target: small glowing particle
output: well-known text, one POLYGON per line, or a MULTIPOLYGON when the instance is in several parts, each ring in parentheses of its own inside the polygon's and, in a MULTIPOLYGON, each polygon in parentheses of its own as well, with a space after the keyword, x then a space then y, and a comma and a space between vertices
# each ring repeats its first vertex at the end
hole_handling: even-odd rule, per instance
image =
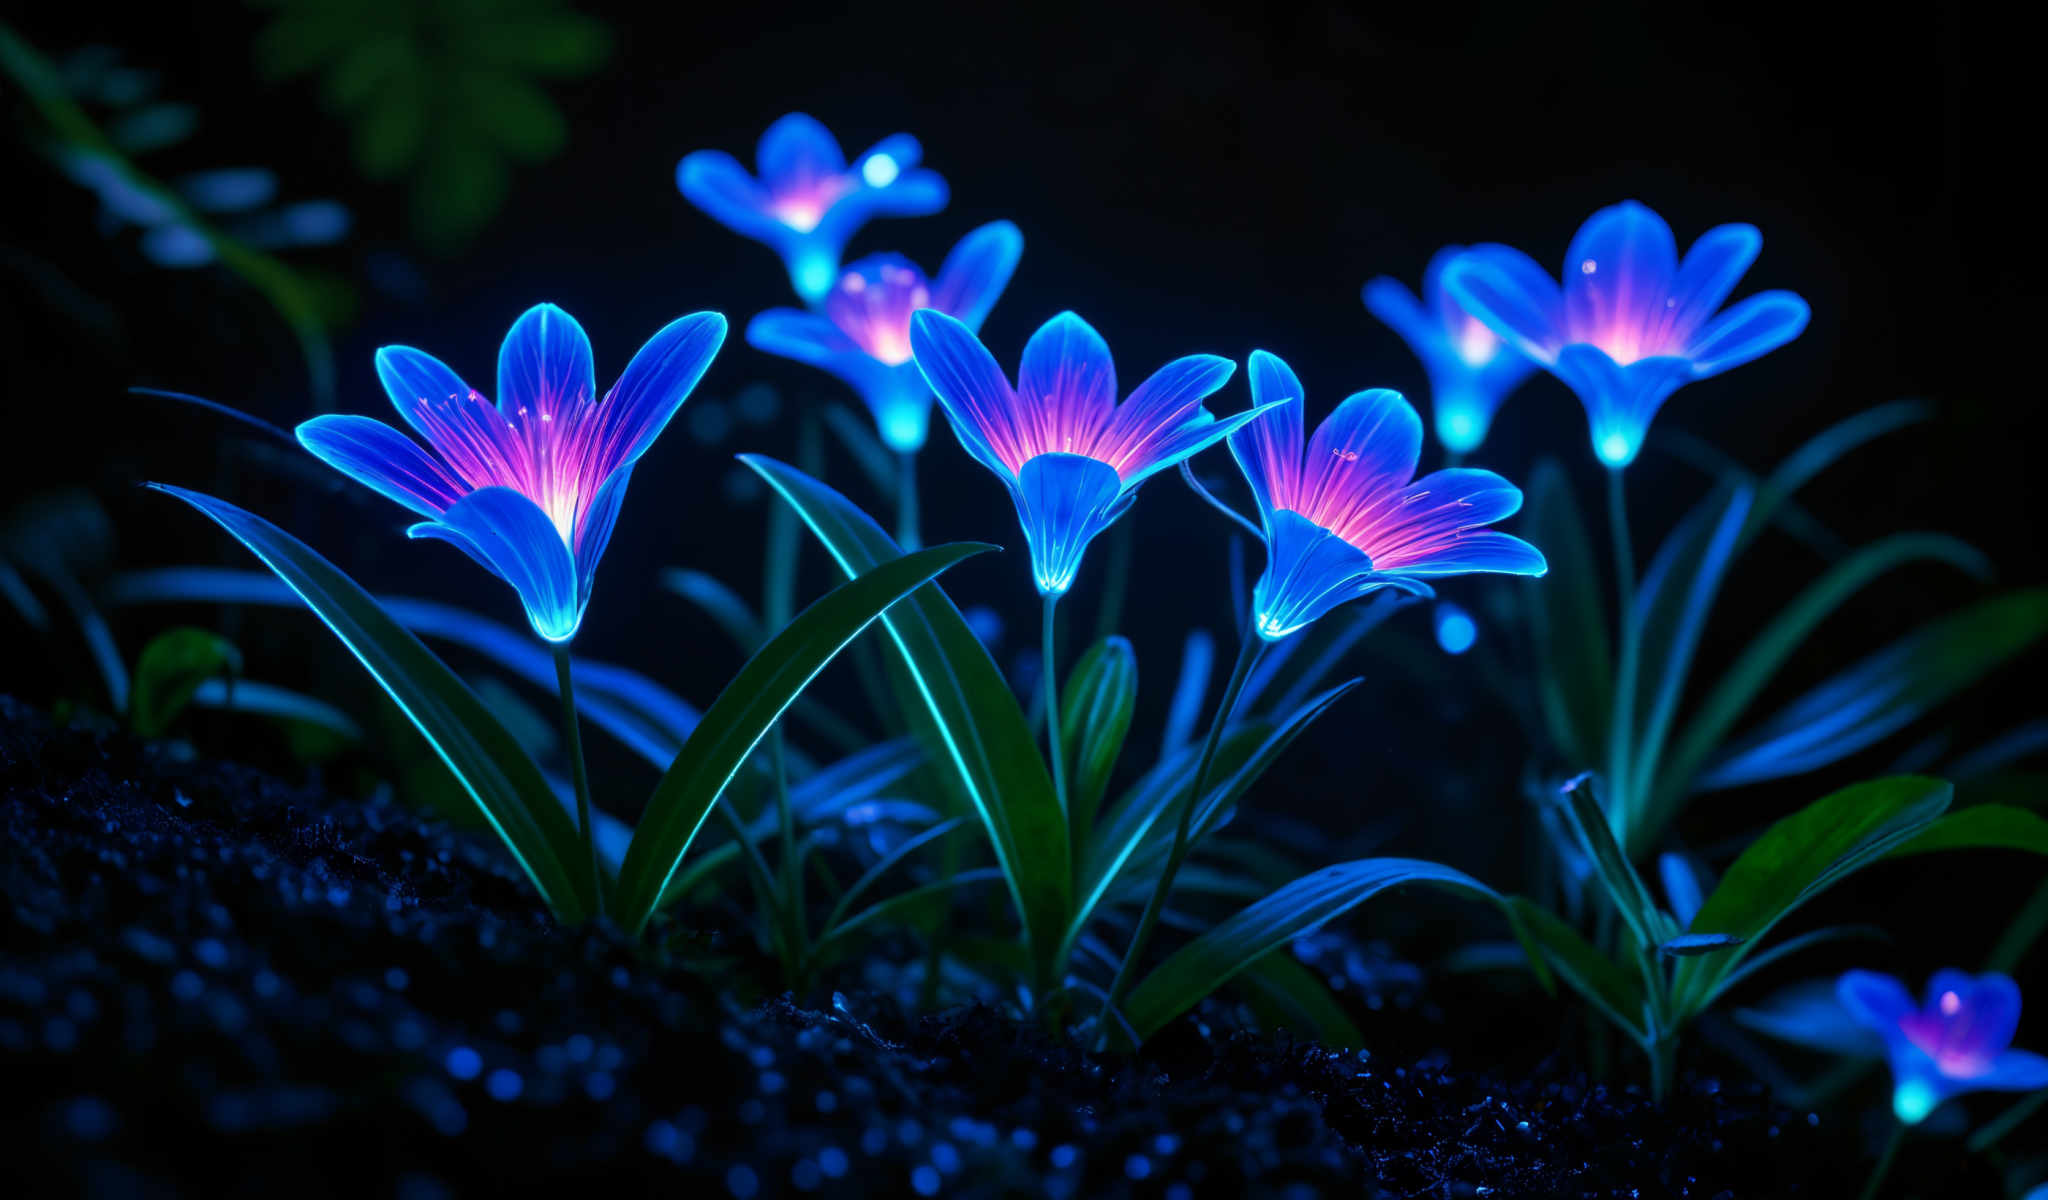
POLYGON ((448 1052, 444 1061, 445 1068, 450 1075, 459 1080, 467 1081, 475 1079, 482 1070, 482 1060, 478 1052, 467 1046, 457 1046, 448 1052))
POLYGON ((1582 273, 1589 276, 1595 274, 1597 267, 1597 263, 1595 259, 1590 259, 1583 260, 1580 266, 1582 273))
POLYGON ((1943 992, 1939 1000, 1940 1011, 1943 1015, 1952 1016, 1958 1012, 1961 1006, 1960 996, 1954 990, 1943 992))
POLYGON ((501 1102, 509 1102, 517 1099, 523 1091, 523 1080, 517 1072, 504 1068, 500 1068, 491 1072, 486 1080, 486 1091, 492 1098, 501 1102))
POLYGON ((929 1164, 919 1166, 912 1172, 911 1183, 913 1190, 921 1196, 932 1196, 937 1194, 941 1185, 940 1173, 929 1164))
POLYGON ((863 163, 861 172, 863 180, 870 186, 879 188, 888 186, 899 177, 901 169, 896 160, 888 154, 876 154, 871 156, 863 163))

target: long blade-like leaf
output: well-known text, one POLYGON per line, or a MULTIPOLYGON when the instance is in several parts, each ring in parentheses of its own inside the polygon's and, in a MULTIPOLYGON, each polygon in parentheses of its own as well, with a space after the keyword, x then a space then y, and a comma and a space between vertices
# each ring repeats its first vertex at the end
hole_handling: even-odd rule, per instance
POLYGON ((1810 771, 1839 760, 1888 736, 1971 684, 2048 633, 2048 588, 2033 588, 1997 596, 1930 623, 1803 694, 1721 754, 1700 773, 1695 787, 1704 792, 1810 771))
POLYGON ((1513 897, 1509 905, 1529 939, 1566 983, 1638 1043, 1645 1040, 1646 999, 1638 976, 1621 967, 1581 937, 1575 929, 1547 909, 1521 897, 1513 897))
POLYGON ((1643 827, 1653 833, 1674 812, 1690 789, 1693 776, 1754 700, 1813 630, 1845 601, 1886 572, 1917 561, 1943 562, 1967 573, 1983 575, 1989 567, 1982 553, 1954 538, 1941 534, 1906 533, 1880 539, 1837 563, 1796 597, 1742 652, 1701 703, 1666 763, 1657 772, 1656 789, 1643 827))
POLYGON ((1246 993, 1253 1007, 1270 1026, 1304 1028, 1321 1046, 1337 1050, 1357 1049, 1365 1044, 1364 1036, 1320 977, 1293 958, 1285 948, 1270 952, 1247 967, 1236 980, 1236 987, 1246 993))
POLYGON ((1734 934, 1745 942, 1715 956, 1685 960, 1677 970, 1672 991, 1680 1019, 1705 1009, 1750 951, 1787 915, 1849 873, 1898 849, 1931 825, 1951 803, 1953 789, 1946 781, 1922 776, 1895 776, 1846 787, 1773 824, 1736 859, 1694 918, 1689 932, 1734 934))
POLYGON ((579 860, 580 839, 537 767, 465 683, 341 571, 283 530, 220 499, 169 485, 152 483, 151 487, 187 502, 232 534, 283 580, 334 632, 426 738, 482 812, 552 910, 564 920, 580 920, 593 906, 586 873, 565 865, 579 860))
POLYGON ((1994 804, 1979 804, 1951 812, 1934 821, 1909 841, 1891 852, 1890 857, 1903 857, 1937 851, 1961 849, 2010 849, 2048 856, 2048 820, 2026 809, 1994 804))
MULTIPOLYGON (((952 765, 984 826, 1022 922, 1038 969, 1050 976, 1073 898, 1067 825, 1030 726, 1000 672, 944 591, 930 586, 884 616, 883 625, 938 730, 946 760, 952 765)), ((846 575, 855 575, 898 557, 901 551, 879 525, 840 494, 792 467, 763 456, 741 457, 792 505, 846 575)))
POLYGON ((1137 664, 1130 642, 1119 636, 1109 636, 1090 648, 1075 665, 1069 677, 1062 707, 1062 733, 1070 775, 1070 822, 1076 860, 1080 857, 1101 799, 1115 767, 1132 720, 1137 688, 1137 664))
POLYGON ((836 654, 883 611, 959 560, 995 547, 977 544, 948 544, 883 563, 825 594, 761 647, 714 702, 660 780, 644 812, 619 872, 617 909, 622 926, 639 932, 724 788, 781 713, 836 654))
POLYGON ((1544 587, 1527 589, 1532 639, 1537 660, 1536 683, 1545 723, 1565 764, 1573 770, 1587 769, 1602 760, 1612 705, 1614 665, 1600 575, 1584 520, 1572 498, 1568 479, 1554 461, 1539 462, 1529 481, 1525 535, 1542 550, 1551 568, 1544 587))
POLYGON ((1381 858, 1343 863, 1317 871, 1258 901, 1186 944, 1153 971, 1129 994, 1123 1015, 1141 1038, 1147 1038, 1264 955, 1347 911, 1381 891, 1403 883, 1429 883, 1506 905, 1500 896, 1477 880, 1457 870, 1421 860, 1381 858))

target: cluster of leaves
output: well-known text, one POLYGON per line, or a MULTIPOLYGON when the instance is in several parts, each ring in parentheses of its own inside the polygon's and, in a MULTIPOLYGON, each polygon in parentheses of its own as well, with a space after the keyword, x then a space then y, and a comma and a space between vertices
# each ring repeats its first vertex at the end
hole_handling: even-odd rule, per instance
POLYGON ((255 45, 258 65, 273 80, 317 72, 323 101, 353 125, 355 161, 370 178, 408 180, 415 228, 427 244, 450 250, 466 242, 504 203, 512 163, 539 163, 558 153, 567 138, 567 122, 537 80, 584 78, 606 59, 612 38, 604 25, 553 0, 384 0, 340 6, 319 0, 252 0, 275 14, 255 45))

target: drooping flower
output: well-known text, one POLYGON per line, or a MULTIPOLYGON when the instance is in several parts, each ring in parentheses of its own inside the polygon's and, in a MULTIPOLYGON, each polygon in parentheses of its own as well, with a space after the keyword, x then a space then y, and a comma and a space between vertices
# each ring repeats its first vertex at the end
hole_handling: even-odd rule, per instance
POLYGON ((1411 482, 1420 453, 1422 432, 1420 417, 1399 393, 1381 388, 1360 392, 1345 399, 1304 443, 1304 390, 1289 365, 1273 354, 1255 350, 1249 364, 1252 397, 1259 415, 1230 437, 1230 447, 1255 493, 1267 541, 1268 563, 1254 591, 1254 625, 1262 637, 1277 642, 1342 603, 1388 587, 1426 598, 1434 593, 1426 579, 1475 571, 1541 576, 1547 568, 1541 552, 1519 538, 1483 527, 1513 514, 1521 505, 1521 491, 1491 471, 1447 468, 1411 482))
POLYGON ((1905 985, 1894 977, 1863 970, 1850 970, 1837 981, 1838 998, 1853 1017, 1883 1037, 1894 1079, 1893 1108, 1900 1122, 1914 1125, 1951 1096, 1974 1090, 2030 1091, 2048 1087, 2048 1057, 2010 1048, 2021 1006, 2020 990, 2012 978, 1999 974, 1972 976, 1955 968, 1938 971, 1929 982, 1924 1005, 1916 1007, 1905 985))
POLYGON ((965 448, 1006 483, 1031 550, 1034 579, 1042 595, 1058 596, 1071 586, 1087 544, 1127 510, 1143 480, 1221 440, 1253 416, 1251 410, 1220 420, 1202 404, 1234 374, 1235 362, 1214 355, 1192 355, 1171 361, 1139 385, 1120 405, 1110 351, 1099 333, 1073 312, 1063 312, 1041 326, 1025 346, 1016 388, 969 327, 951 316, 929 309, 914 313, 910 326, 913 355, 965 448))
POLYGON ((576 634, 634 466, 685 400, 723 343, 727 323, 719 313, 701 312, 672 321, 644 345, 602 401, 597 398, 591 348, 582 327, 561 308, 545 303, 525 311, 507 334, 498 359, 499 402, 494 406, 437 359, 411 347, 387 346, 376 354, 378 376, 400 414, 439 457, 383 422, 356 415, 326 415, 301 423, 296 434, 307 450, 353 479, 429 519, 408 528, 408 535, 448 540, 516 589, 535 632, 550 642, 565 642, 576 634))
POLYGON ((1369 311, 1403 338, 1424 367, 1430 382, 1434 432, 1446 450, 1463 455, 1480 446, 1502 401, 1536 369, 1536 363, 1458 305, 1442 286, 1443 272, 1466 247, 1449 245, 1436 253, 1427 266, 1420 300, 1400 281, 1384 275, 1367 282, 1361 296, 1369 311))
POLYGON ((1012 222, 996 221, 972 231, 953 248, 933 280, 900 254, 868 256, 845 269, 825 297, 820 313, 779 307, 757 315, 747 326, 747 340, 756 348, 823 368, 842 378, 862 395, 884 440, 892 449, 910 453, 922 448, 928 433, 932 394, 911 356, 910 325, 913 312, 927 307, 957 318, 969 330, 976 333, 1013 273, 1022 251, 1022 235, 1012 222))
POLYGON ((1595 213, 1576 233, 1566 258, 1562 288, 1528 256, 1508 246, 1481 244, 1457 256, 1445 269, 1442 285, 1453 301, 1573 388, 1587 411, 1595 453, 1617 470, 1632 462, 1658 409, 1676 388, 1752 360, 1796 337, 1809 321, 1809 305, 1790 291, 1765 291, 1717 312, 1762 248, 1760 233, 1747 223, 1718 226, 1700 237, 1679 262, 1671 229, 1659 216, 1638 202, 1627 201, 1595 213))
POLYGON ((880 216, 920 216, 940 211, 948 200, 947 184, 936 172, 918 167, 922 147, 912 135, 899 133, 884 139, 849 164, 837 140, 823 125, 804 113, 791 113, 777 120, 763 133, 756 151, 756 175, 724 151, 700 150, 683 157, 677 168, 677 186, 690 202, 735 232, 768 245, 782 257, 796 291, 808 304, 822 300, 838 276, 841 251, 849 238, 870 218, 880 216))

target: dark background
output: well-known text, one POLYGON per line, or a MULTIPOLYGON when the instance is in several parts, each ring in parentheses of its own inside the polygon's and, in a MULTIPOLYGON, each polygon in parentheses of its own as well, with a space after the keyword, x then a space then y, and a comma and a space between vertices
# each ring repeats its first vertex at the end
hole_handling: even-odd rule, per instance
MULTIPOLYGON (((505 211, 464 251, 430 255, 410 240, 401 188, 362 180, 314 84, 256 82, 249 47, 265 16, 254 8, 38 6, 17 29, 45 51, 112 43, 203 111, 191 165, 268 164, 293 194, 338 196, 356 216, 345 243, 307 256, 357 287, 358 317, 336 334, 340 409, 388 416, 370 353, 398 340, 429 349, 488 391, 499 337, 524 306, 553 299, 586 324, 607 384, 642 340, 673 315, 713 307, 736 329, 692 403, 637 477, 580 644, 592 655, 628 660, 704 704, 738 659, 699 613, 650 585, 658 565, 687 562, 757 595, 761 501, 733 498, 733 452, 791 453, 793 406, 850 402, 833 380, 751 350, 737 334, 754 311, 793 301, 775 257, 690 208, 672 186, 677 157, 710 146, 743 158, 771 119, 796 108, 825 120, 852 153, 899 129, 914 132, 954 193, 942 215, 870 224, 847 255, 898 248, 931 269, 961 233, 1001 216, 1024 228, 1025 258, 984 333, 1006 364, 1046 316, 1076 308, 1110 340, 1126 387, 1180 353, 1277 351, 1308 384, 1312 417, 1352 390, 1384 384, 1425 399, 1419 366, 1357 300, 1364 279, 1388 272, 1415 286, 1432 251, 1450 241, 1503 240, 1555 265, 1583 217, 1626 196, 1650 204, 1686 244, 1714 223, 1755 222, 1766 247, 1739 292, 1791 287, 1813 303, 1808 332, 1766 359, 1680 391, 1659 416, 1761 469, 1828 424, 1884 400, 1927 397, 1939 420, 1871 446, 1818 480, 1804 500, 1851 545, 1903 528, 1949 529, 1987 549, 2007 583, 2043 577, 2031 492, 2039 385, 2016 377, 2038 335, 2024 259, 2033 194, 2014 185, 2019 56, 1950 5, 1916 19, 1798 20, 1788 8, 1470 4, 1245 12, 856 5, 836 12, 742 5, 650 19, 635 5, 585 5, 615 29, 611 61, 588 80, 548 87, 569 115, 570 141, 554 161, 516 171, 505 211), (785 397, 783 420, 723 432, 692 414, 765 379, 785 397)), ((516 622, 514 597, 445 547, 404 542, 397 508, 251 443, 217 417, 122 394, 135 382, 199 393, 287 425, 312 414, 300 363, 276 317, 220 272, 163 272, 96 227, 92 202, 26 147, 13 93, 4 203, 11 273, 0 307, 8 497, 71 482, 92 485, 115 514, 124 562, 247 562, 190 513, 130 486, 145 477, 204 487, 280 522, 372 586, 439 595, 516 622)), ((1398 850, 1511 871, 1523 737, 1461 661, 1432 657, 1425 620, 1411 612, 1388 630, 1422 671, 1367 657, 1368 686, 1276 773, 1262 803, 1347 836, 1363 824, 1398 850)), ((1224 526, 1164 476, 1140 502, 1135 585, 1125 613, 1143 665, 1142 737, 1155 736, 1183 630, 1230 621, 1224 526)), ((983 538, 1015 547, 953 574, 954 594, 1006 614, 1017 649, 1034 638, 1035 604, 1005 493, 937 426, 922 463, 928 539, 983 538)), ((1782 695, 1983 590, 1926 568, 1887 580, 1831 622, 1783 681, 1782 695)), ((1599 483, 1576 400, 1540 374, 1508 403, 1476 461, 1522 480, 1537 456, 1561 456, 1593 509, 1599 483)), ((1810 550, 1770 536, 1741 564, 1701 658, 1715 665, 1820 569, 1810 550)), ((1706 481, 1653 442, 1630 476, 1643 555, 1706 481)), ((2032 713, 2038 688, 1999 686, 1960 706, 1958 728, 1988 734, 2032 713)), ((1747 829, 1817 785, 1717 802, 1699 836, 1747 829)), ((1910 737, 1856 759, 1836 780, 1878 772, 1910 737)), ((304 627, 292 643, 331 672, 340 658, 304 627)), ((1456 580, 1446 591, 1474 605, 1488 588, 1538 585, 1456 580)), ((883 512, 843 459, 827 477, 883 512)), ((128 616, 120 631, 132 652, 157 616, 128 616)), ((315 669, 273 661, 253 668, 274 679, 315 669)), ((1236 381, 1216 401, 1226 411, 1248 399, 1236 381)))

